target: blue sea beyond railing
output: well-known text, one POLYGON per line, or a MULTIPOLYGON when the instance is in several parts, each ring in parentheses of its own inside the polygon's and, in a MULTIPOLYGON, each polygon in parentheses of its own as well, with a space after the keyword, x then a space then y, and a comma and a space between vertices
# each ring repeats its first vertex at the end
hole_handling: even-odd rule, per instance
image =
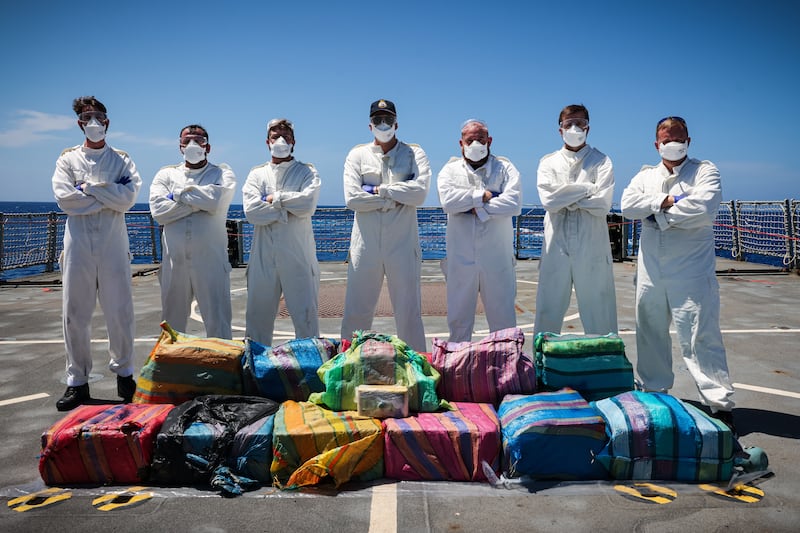
MULTIPOLYGON (((780 202, 758 202, 734 201, 721 203, 715 226, 715 244, 719 256, 792 269, 799 267, 797 237, 800 233, 800 200, 787 200, 780 202)), ((64 215, 55 202, 0 202, 2 221, 0 228, 0 280, 6 281, 57 269, 57 259, 63 244, 64 215)), ((319 206, 312 220, 317 246, 317 256, 320 261, 346 261, 353 221, 353 212, 341 206, 319 206)), ((134 264, 158 263, 161 256, 159 228, 150 215, 148 203, 138 203, 126 215, 134 264)), ((519 259, 538 259, 542 252, 544 211, 540 206, 526 206, 508 229, 514 232, 515 255, 519 259)), ((445 258, 446 214, 438 207, 425 207, 418 210, 420 242, 424 260, 445 258)), ((252 225, 247 222, 241 205, 232 205, 228 214, 229 254, 232 264, 247 264, 252 240, 252 225)), ((614 259, 620 260, 637 254, 640 223, 623 219, 616 209, 608 217, 610 238, 614 259)))

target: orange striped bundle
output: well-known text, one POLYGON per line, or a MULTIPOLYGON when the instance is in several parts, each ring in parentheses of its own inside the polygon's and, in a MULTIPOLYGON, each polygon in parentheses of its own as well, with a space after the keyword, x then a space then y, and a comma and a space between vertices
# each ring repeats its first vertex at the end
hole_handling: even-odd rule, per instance
POLYGON ((355 411, 335 412, 308 402, 287 401, 283 403, 275 416, 273 435, 273 458, 271 470, 276 485, 287 489, 317 484, 329 475, 338 486, 352 479, 366 481, 383 477, 383 443, 381 422, 377 419, 359 416, 355 411))
POLYGON ((163 331, 141 371, 133 403, 164 403, 179 404, 199 396, 215 394, 226 395, 237 395, 243 392, 241 359, 244 352, 244 343, 240 341, 216 338, 203 338, 176 332, 165 321, 161 325, 163 331))

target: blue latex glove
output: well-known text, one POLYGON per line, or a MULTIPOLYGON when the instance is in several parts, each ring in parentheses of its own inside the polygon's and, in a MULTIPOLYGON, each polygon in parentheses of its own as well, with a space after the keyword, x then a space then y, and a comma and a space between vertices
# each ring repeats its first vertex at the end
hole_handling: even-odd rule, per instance
POLYGON ((366 192, 370 194, 375 194, 375 192, 376 186, 367 184, 363 184, 365 185, 362 185, 362 189, 366 192))
POLYGON ((262 201, 265 202, 267 201, 267 196, 265 195, 264 194, 261 198, 262 201))
POLYGON ((75 186, 74 186, 77 191, 83 192, 82 187, 83 182, 79 183, 76 183, 75 186))
POLYGON ((680 200, 686 197, 685 193, 681 195, 673 195, 674 200, 674 204, 677 204, 679 201, 680 200))
POLYGON ((166 197, 170 200, 174 201, 173 193, 171 192, 169 192, 166 197))
POLYGON ((129 184, 131 182, 131 178, 128 176, 122 176, 117 182, 118 184, 125 185, 129 184))

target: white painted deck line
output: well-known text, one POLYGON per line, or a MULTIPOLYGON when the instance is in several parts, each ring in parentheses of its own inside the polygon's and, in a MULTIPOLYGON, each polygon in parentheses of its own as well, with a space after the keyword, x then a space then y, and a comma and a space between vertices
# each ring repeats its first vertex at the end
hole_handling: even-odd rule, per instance
POLYGON ((14 404, 45 398, 50 396, 46 393, 38 393, 34 394, 15 398, 4 400, 0 400, 0 407, 14 404))
POLYGON ((396 484, 377 485, 372 490, 372 496, 370 512, 369 533, 396 533, 397 529, 397 495, 396 484))

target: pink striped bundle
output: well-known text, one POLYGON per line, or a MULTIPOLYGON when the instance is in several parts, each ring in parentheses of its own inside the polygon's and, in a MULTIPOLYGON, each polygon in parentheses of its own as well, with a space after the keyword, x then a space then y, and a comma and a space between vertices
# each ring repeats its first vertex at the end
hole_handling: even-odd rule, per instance
POLYGON ((398 419, 384 419, 384 453, 385 477, 400 480, 482 481, 486 480, 481 464, 484 460, 498 473, 500 468, 501 438, 500 425, 494 406, 487 404, 454 402, 452 411, 433 413, 420 413, 410 417, 398 419))
POLYGON ((489 403, 497 407, 506 394, 531 394, 536 392, 536 375, 532 357, 522 351, 524 340, 524 332, 519 328, 509 328, 493 332, 478 342, 448 342, 435 338, 432 343, 431 365, 442 375, 437 390, 440 396, 447 401, 489 403))

